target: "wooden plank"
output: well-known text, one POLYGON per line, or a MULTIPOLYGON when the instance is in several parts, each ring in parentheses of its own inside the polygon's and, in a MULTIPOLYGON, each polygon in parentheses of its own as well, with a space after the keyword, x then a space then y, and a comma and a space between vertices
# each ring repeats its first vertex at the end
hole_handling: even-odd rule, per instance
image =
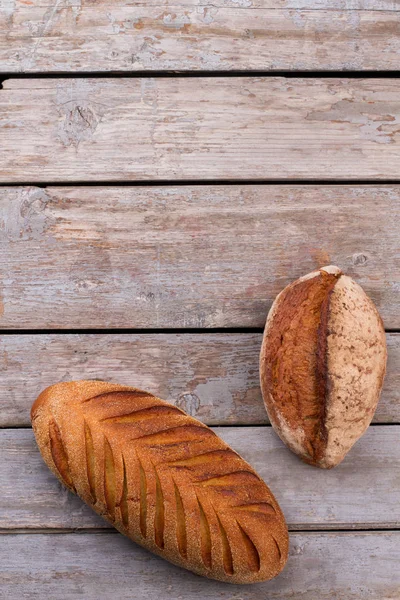
MULTIPOLYGON (((178 405, 192 415, 210 425, 244 424, 249 425, 264 424, 268 421, 260 393, 258 361, 262 334, 140 334, 40 335, 4 335, 0 340, 1 404, 0 427, 26 426, 30 424, 30 408, 34 400, 44 388, 59 381, 79 379, 101 379, 140 387, 178 405)), ((374 423, 400 423, 400 334, 386 334, 389 353, 388 369, 383 391, 374 419, 374 423)))
MULTIPOLYGON (((394 0, 338 0, 251 0, 251 6, 244 0, 240 3, 236 0, 213 0, 212 6, 217 8, 230 7, 240 7, 244 9, 258 8, 273 9, 308 10, 342 9, 348 11, 399 11, 398 3, 394 0)), ((162 0, 116 0, 112 3, 108 0, 96 0, 96 7, 100 9, 119 7, 123 8, 136 7, 164 7, 162 0)), ((37 8, 52 8, 58 11, 75 7, 81 11, 90 7, 90 0, 67 0, 67 6, 61 2, 55 5, 52 0, 32 0, 31 8, 32 12, 37 8)), ((172 0, 165 6, 196 7, 211 6, 206 0, 172 0)), ((13 10, 20 10, 28 6, 27 0, 12 0, 12 5, 3 0, 2 5, 2 13, 13 10)))
MULTIPOLYGON (((281 506, 291 530, 389 528, 400 527, 400 488, 398 484, 400 471, 400 426, 373 426, 357 443, 341 465, 331 471, 321 470, 306 465, 287 449, 270 427, 226 427, 214 430, 228 443, 244 457, 260 474, 271 488, 281 506)), ((0 430, 0 450, 2 458, 0 465, 1 494, 0 503, 0 528, 6 529, 25 528, 87 528, 108 527, 104 522, 75 496, 62 487, 44 464, 35 443, 32 430, 0 430)))
POLYGON ((159 597, 162 590, 170 600, 193 599, 206 596, 209 600, 221 600, 228 597, 232 600, 255 600, 261 597, 267 600, 326 600, 333 598, 348 600, 397 600, 400 583, 400 532, 350 533, 297 533, 292 535, 288 565, 275 580, 255 585, 231 585, 205 579, 170 564, 144 550, 119 534, 40 534, 34 535, 24 534, 4 535, 0 547, 0 576, 4 597, 10 600, 18 600, 23 597, 42 599, 44 589, 46 596, 55 600, 114 598, 117 589, 118 600, 145 598, 152 600, 159 597))
MULTIPOLYGON (((302 186, 298 185, 250 186, 206 186, 134 187, 0 188, 0 275, 2 279, 0 321, 1 328, 163 328, 262 327, 273 299, 288 283, 316 268, 330 263, 336 264, 360 283, 375 302, 388 328, 400 328, 400 257, 399 252, 400 186, 302 186)), ((32 160, 39 161, 40 152, 32 160)))
POLYGON ((398 30, 399 8, 395 1, 372 2, 365 0, 354 2, 264 0, 201 1, 193 0, 156 0, 149 2, 134 2, 127 0, 87 3, 77 0, 65 2, 21 1, 3 2, 0 6, 0 72, 62 72, 168 70, 347 70, 397 70, 400 50, 398 30))
POLYGON ((322 180, 397 179, 400 168, 400 81, 396 79, 355 79, 217 78, 179 78, 78 79, 25 79, 5 81, 0 96, 0 182, 37 182, 130 180, 307 179, 322 180))

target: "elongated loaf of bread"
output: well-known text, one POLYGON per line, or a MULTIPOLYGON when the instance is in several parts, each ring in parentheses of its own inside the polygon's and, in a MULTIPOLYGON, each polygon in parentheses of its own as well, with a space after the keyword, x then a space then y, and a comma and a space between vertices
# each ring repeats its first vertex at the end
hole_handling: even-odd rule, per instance
POLYGON ((79 381, 56 384, 46 389, 36 400, 31 411, 32 423, 38 445, 46 464, 60 480, 122 533, 143 546, 173 563, 208 577, 232 583, 251 583, 269 579, 277 575, 285 565, 288 552, 288 532, 283 515, 268 487, 251 467, 209 428, 181 410, 149 393, 131 387, 96 381, 79 381))
POLYGON ((382 387, 386 366, 386 342, 383 324, 376 308, 360 286, 335 266, 328 266, 308 274, 286 287, 277 297, 269 313, 265 329, 260 359, 260 372, 262 393, 271 423, 283 441, 306 462, 324 468, 330 468, 340 463, 353 445, 365 431, 373 417, 382 387))

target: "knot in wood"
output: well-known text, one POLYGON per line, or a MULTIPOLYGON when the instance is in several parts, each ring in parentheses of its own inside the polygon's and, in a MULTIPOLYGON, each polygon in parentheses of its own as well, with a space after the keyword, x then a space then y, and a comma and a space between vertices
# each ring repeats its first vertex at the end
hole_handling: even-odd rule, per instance
POLYGON ((200 407, 200 399, 196 394, 192 393, 184 393, 180 395, 176 405, 187 413, 192 416, 196 416, 197 412, 200 407))
POLYGON ((366 264, 368 260, 368 256, 362 253, 355 253, 354 255, 353 253, 352 259, 353 265, 358 266, 366 264))

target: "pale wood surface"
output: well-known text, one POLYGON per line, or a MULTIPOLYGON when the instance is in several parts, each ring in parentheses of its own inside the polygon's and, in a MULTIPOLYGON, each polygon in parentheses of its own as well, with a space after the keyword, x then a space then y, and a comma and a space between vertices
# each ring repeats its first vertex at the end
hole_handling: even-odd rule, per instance
MULTIPOLYGON (((273 298, 286 284, 318 266, 334 262, 361 284, 376 303, 388 329, 400 328, 399 186, 206 185, 207 181, 276 180, 398 180, 400 169, 400 81, 395 79, 250 78, 108 78, 6 80, 0 92, 0 183, 43 182, 200 180, 203 186, 0 188, 0 329, 154 328, 262 327, 273 298)), ((30 429, 0 429, 0 595, 8 599, 149 599, 298 600, 400 600, 400 469, 399 334, 388 333, 389 360, 387 380, 374 423, 338 468, 326 472, 305 465, 283 445, 267 422, 258 384, 258 356, 262 334, 210 334, 12 335, 0 339, 0 426, 29 426, 29 407, 41 389, 59 380, 96 377, 140 386, 176 403, 208 424, 241 425, 217 428, 218 433, 254 466, 274 491, 292 531, 289 563, 280 577, 264 585, 232 587, 202 579, 166 563, 115 533, 79 499, 62 488, 43 463, 30 429)), ((400 48, 398 0, 168 0, 0 0, 0 72, 48 73, 186 70, 369 70, 398 69, 400 48)))
MULTIPOLYGON (((288 283, 320 266, 336 264, 357 281, 374 300, 388 328, 400 328, 400 255, 399 250, 400 186, 347 186, 253 185, 229 186, 97 187, 0 188, 0 246, 1 252, 0 327, 5 328, 100 328, 104 327, 155 328, 263 327, 273 299, 288 283)), ((17 144, 15 131, 5 134, 17 144)), ((109 153, 118 152, 118 148, 110 146, 109 153)), ((37 168, 35 176, 40 177, 43 171, 37 168)), ((15 174, 21 169, 16 159, 15 174)), ((40 154, 33 161, 42 160, 40 154)))
POLYGON ((292 533, 289 559, 285 570, 274 580, 256 585, 234 586, 204 579, 171 565, 137 546, 121 535, 100 532, 95 534, 3 535, 0 546, 0 578, 5 598, 15 600, 25 597, 42 600, 44 594, 53 600, 116 598, 123 600, 160 598, 160 592, 170 600, 191 600, 202 598, 218 600, 332 600, 398 600, 400 583, 400 532, 350 533, 292 533))
POLYGON ((0 72, 62 72, 168 70, 354 70, 399 69, 400 39, 398 34, 399 4, 395 1, 372 2, 365 0, 346 2, 323 0, 304 1, 294 0, 172 0, 156 0, 149 2, 125 0, 89 3, 81 0, 65 0, 56 2, 0 0, 0 72))
POLYGON ((396 79, 319 79, 254 78, 179 78, 80 79, 25 79, 5 81, 0 94, 0 182, 121 180, 312 179, 397 179, 400 168, 400 81, 396 79))
MULTIPOLYGON (((268 484, 281 506, 290 529, 326 529, 400 528, 400 487, 398 483, 400 475, 400 426, 372 426, 354 446, 341 465, 332 470, 321 470, 305 464, 285 447, 271 427, 226 427, 213 429, 252 465, 268 484)), ((0 430, 0 477, 2 493, 0 499, 0 529, 31 528, 79 528, 108 527, 98 516, 78 498, 61 486, 45 465, 39 453, 31 430, 8 430, 0 430)))
MULTIPOLYGON (((100 379, 143 388, 181 407, 188 413, 209 425, 247 425, 264 424, 268 422, 259 386, 259 370, 258 363, 262 334, 203 334, 150 334, 30 335, 9 335, 0 337, 1 410, 0 415, 0 427, 26 426, 30 424, 29 411, 34 400, 44 388, 60 381, 83 379, 100 379)), ((388 354, 388 368, 383 391, 374 418, 374 423, 400 423, 400 334, 387 334, 388 354)))

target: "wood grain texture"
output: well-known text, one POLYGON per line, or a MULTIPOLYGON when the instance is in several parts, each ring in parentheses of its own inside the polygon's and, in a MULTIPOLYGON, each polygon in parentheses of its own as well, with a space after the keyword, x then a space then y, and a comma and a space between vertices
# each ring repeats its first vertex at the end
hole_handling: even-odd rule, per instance
MULTIPOLYGON (((323 530, 345 528, 400 528, 400 489, 398 485, 400 470, 400 449, 399 442, 400 426, 374 426, 357 442, 342 464, 331 471, 318 470, 303 463, 285 447, 270 427, 227 427, 213 429, 254 467, 270 488, 280 505, 291 530, 319 529, 323 530)), ((0 529, 38 528, 42 529, 55 528, 59 529, 104 528, 110 527, 78 498, 61 486, 45 465, 39 453, 31 430, 1 430, 0 435, 0 479, 2 483, 2 492, 0 500, 0 529)))
MULTIPOLYGON (((206 185, 174 187, 96 187, 0 188, 0 242, 1 254, 0 327, 5 328, 156 328, 263 327, 273 299, 286 285, 305 273, 327 264, 336 264, 362 286, 375 302, 387 328, 400 328, 400 257, 399 252, 400 186, 309 186, 293 185, 215 186, 206 185)), ((40 160, 40 152, 32 160, 40 160)))
POLYGON ((137 546, 119 534, 107 534, 99 532, 95 534, 3 535, 0 547, 0 576, 4 596, 11 600, 18 600, 22 597, 41 600, 44 588, 47 596, 55 600, 114 598, 116 588, 119 600, 130 600, 134 598, 158 598, 161 590, 165 590, 170 600, 192 599, 202 597, 212 600, 257 600, 261 597, 271 600, 327 600, 333 597, 340 600, 397 600, 400 583, 400 532, 350 533, 296 533, 291 535, 291 548, 287 566, 277 579, 257 585, 233 586, 201 578, 168 563, 137 546))
MULTIPOLYGON (((208 425, 254 425, 268 423, 259 386, 259 356, 262 334, 128 334, 112 335, 91 334, 87 335, 13 335, 0 337, 0 356, 1 398, 0 427, 28 426, 30 422, 29 412, 34 399, 48 386, 61 381, 84 379, 99 379, 143 388, 175 404, 208 425)), ((374 423, 400 423, 400 334, 387 334, 389 356, 387 374, 383 391, 374 418, 374 423)))
POLYGON ((400 167, 400 81, 396 79, 347 79, 223 78, 178 78, 81 79, 17 79, 5 81, 0 94, 0 182, 143 180, 292 179, 397 179, 400 167))
POLYGON ((79 0, 66 0, 55 2, 4 0, 0 3, 0 71, 5 72, 62 72, 166 70, 338 70, 361 70, 398 69, 400 42, 398 33, 399 3, 386 1, 373 3, 368 1, 344 2, 284 0, 234 0, 228 1, 160 0, 149 2, 125 0, 90 3, 79 0))

